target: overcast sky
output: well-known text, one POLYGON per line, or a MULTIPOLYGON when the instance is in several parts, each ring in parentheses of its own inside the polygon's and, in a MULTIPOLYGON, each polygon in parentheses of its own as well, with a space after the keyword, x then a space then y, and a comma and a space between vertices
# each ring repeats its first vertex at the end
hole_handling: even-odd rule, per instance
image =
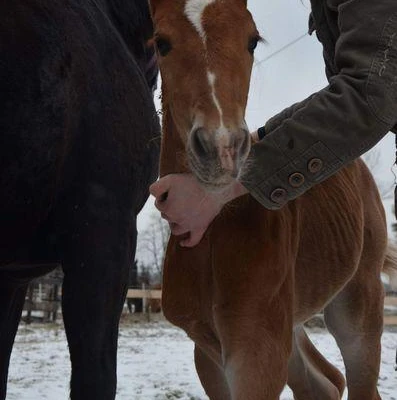
MULTIPOLYGON (((310 37, 307 33, 308 29, 308 16, 310 11, 309 0, 248 0, 248 6, 258 27, 260 33, 267 42, 257 48, 246 115, 246 120, 250 129, 253 130, 265 123, 268 118, 295 102, 300 101, 327 85, 322 57, 322 49, 314 34, 310 37)), ((383 180, 393 181, 393 176, 390 170, 393 163, 394 145, 394 137, 390 134, 379 144, 382 154, 382 165, 379 173, 383 180)), ((153 210, 153 200, 149 199, 148 204, 138 218, 138 230, 144 229, 148 222, 148 216, 153 210)))

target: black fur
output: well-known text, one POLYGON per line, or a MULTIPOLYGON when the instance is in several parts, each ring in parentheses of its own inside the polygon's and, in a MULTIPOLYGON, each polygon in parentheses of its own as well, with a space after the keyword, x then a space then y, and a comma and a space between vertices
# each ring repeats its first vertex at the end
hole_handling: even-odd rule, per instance
POLYGON ((151 94, 157 75, 157 66, 151 63, 155 51, 145 45, 152 33, 152 27, 146 0, 29 0, 18 2, 5 0, 0 3, 0 318, 0 399, 5 399, 9 358, 19 320, 28 282, 34 277, 47 272, 61 263, 65 274, 63 289, 63 313, 72 363, 71 399, 114 399, 116 386, 116 355, 118 323, 125 296, 129 266, 134 258, 136 242, 136 216, 147 199, 149 185, 157 176, 159 126, 151 94))

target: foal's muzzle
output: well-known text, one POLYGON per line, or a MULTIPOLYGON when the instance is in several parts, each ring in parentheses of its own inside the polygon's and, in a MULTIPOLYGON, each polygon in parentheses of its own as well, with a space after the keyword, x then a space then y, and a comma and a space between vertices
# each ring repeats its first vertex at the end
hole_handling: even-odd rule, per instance
POLYGON ((211 132, 201 127, 193 129, 189 136, 188 147, 189 160, 192 171, 200 180, 209 186, 213 185, 217 186, 230 184, 231 179, 237 178, 248 155, 250 148, 250 136, 248 130, 244 128, 232 131, 221 129, 211 132))

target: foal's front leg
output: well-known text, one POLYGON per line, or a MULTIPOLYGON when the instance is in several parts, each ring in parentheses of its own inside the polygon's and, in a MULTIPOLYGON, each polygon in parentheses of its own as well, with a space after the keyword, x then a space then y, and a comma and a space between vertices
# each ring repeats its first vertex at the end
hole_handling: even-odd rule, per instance
POLYGON ((227 380, 226 379, 223 368, 212 359, 196 344, 195 347, 194 357, 196 369, 206 393, 211 400, 230 400, 230 392, 227 380))
POLYGON ((282 212, 271 214, 252 201, 243 212, 233 215, 232 212, 217 220, 212 232, 213 246, 213 315, 215 327, 221 346, 222 359, 226 378, 230 389, 232 400, 278 400, 287 380, 288 360, 292 349, 293 313, 293 273, 296 248, 292 226, 284 218, 284 213, 289 213, 288 209, 282 212), (227 231, 227 246, 224 244, 227 231))
MULTIPOLYGON (((292 280, 287 276, 281 285, 272 280, 268 280, 262 273, 258 274, 258 269, 252 265, 246 269, 244 274, 237 276, 237 280, 229 279, 223 291, 215 295, 214 314, 215 326, 221 345, 224 371, 230 390, 232 400, 278 400, 287 380, 288 361, 291 350, 292 340, 292 280)), ((259 271, 266 270, 267 266, 262 264, 259 271)), ((279 272, 273 271, 276 277, 279 272)))
MULTIPOLYGON (((221 342, 224 366, 224 371, 230 390, 232 400, 274 400, 278 399, 287 381, 287 373, 291 342, 291 329, 287 317, 283 322, 280 318, 264 320, 264 315, 271 310, 263 309, 263 314, 238 314, 224 310, 218 310, 216 319, 221 342)), ((283 313, 275 302, 272 307, 283 313)))

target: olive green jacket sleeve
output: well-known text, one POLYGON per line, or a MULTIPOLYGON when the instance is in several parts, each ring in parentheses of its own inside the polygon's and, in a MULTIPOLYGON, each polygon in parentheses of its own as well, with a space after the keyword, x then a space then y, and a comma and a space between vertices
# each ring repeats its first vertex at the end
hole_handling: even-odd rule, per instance
POLYGON ((264 127, 264 131, 268 133, 273 131, 277 128, 288 118, 289 118, 296 112, 301 108, 305 106, 305 104, 315 95, 312 95, 306 99, 301 102, 296 103, 289 107, 285 109, 276 115, 269 119, 264 127))
POLYGON ((277 209, 328 177, 375 145, 397 123, 397 0, 329 0, 325 3, 332 11, 336 11, 340 33, 335 48, 335 63, 338 73, 330 78, 329 85, 305 101, 293 106, 272 119, 265 126, 267 134, 261 141, 253 146, 249 158, 247 170, 241 178, 241 182, 259 202, 269 209, 277 209))

